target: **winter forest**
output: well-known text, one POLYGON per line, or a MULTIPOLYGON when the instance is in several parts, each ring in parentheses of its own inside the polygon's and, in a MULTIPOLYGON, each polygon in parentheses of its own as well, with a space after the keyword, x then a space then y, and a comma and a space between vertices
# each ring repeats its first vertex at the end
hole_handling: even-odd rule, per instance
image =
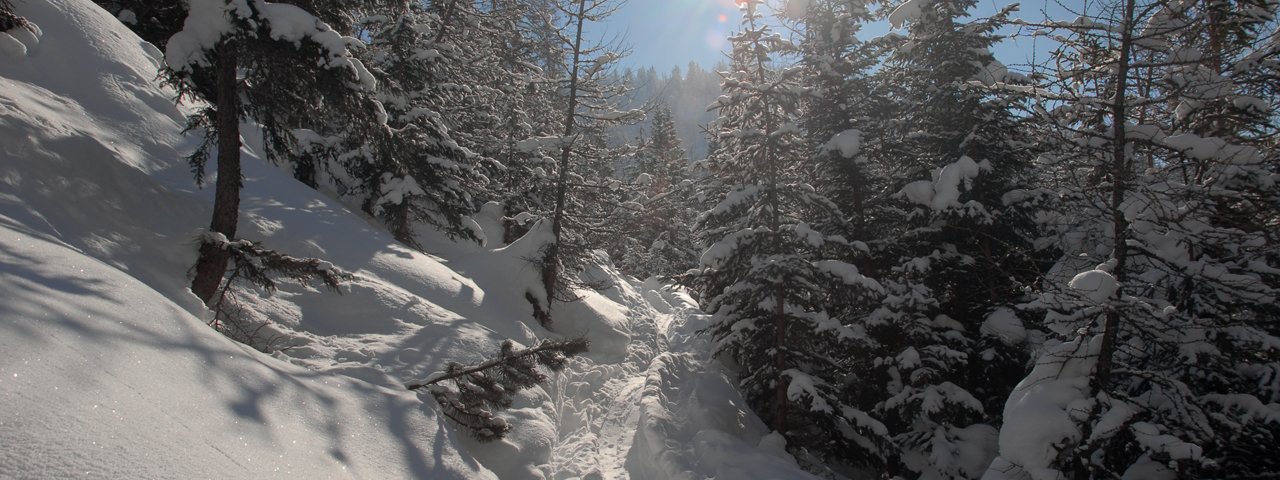
POLYGON ((0 403, 0 478, 56 478, 807 479, 1280 479, 1280 3, 1275 0, 1098 0, 1059 2, 1051 16, 1040 2, 981 7, 978 0, 738 0, 721 63, 665 70, 625 64, 629 40, 596 35, 626 0, 0 0, 0 403), (992 53, 1011 39, 1037 43, 1026 61, 992 53))

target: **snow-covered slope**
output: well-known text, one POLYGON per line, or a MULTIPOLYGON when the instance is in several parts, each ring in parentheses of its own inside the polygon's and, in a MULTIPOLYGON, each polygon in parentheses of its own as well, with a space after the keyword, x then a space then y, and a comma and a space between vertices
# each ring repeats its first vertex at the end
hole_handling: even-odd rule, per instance
POLYGON ((7 294, 0 308, 0 388, 0 445, 0 478, 168 478, 302 476, 317 478, 350 476, 384 478, 485 478, 487 472, 457 451, 448 428, 412 394, 379 387, 344 376, 315 372, 279 361, 225 340, 183 309, 129 275, 8 217, 0 214, 0 290, 7 294))
POLYGON ((0 62, 0 293, 0 397, 6 406, 0 414, 0 477, 68 477, 147 478, 309 476, 483 478, 489 474, 473 459, 458 451, 452 430, 413 394, 288 364, 230 342, 204 325, 200 303, 185 291, 185 268, 194 258, 190 241, 208 212, 208 194, 190 190, 191 180, 179 160, 187 142, 180 134, 183 118, 168 93, 154 86, 157 53, 88 1, 20 2, 20 13, 44 28, 44 41, 21 56, 0 62))
POLYGON ((688 299, 659 285, 626 278, 606 266, 589 273, 616 286, 600 292, 582 292, 583 302, 556 306, 556 333, 538 326, 524 297, 524 286, 538 277, 526 261, 536 240, 489 246, 445 243, 426 232, 439 258, 404 248, 361 215, 295 181, 254 154, 253 130, 246 130, 245 175, 240 231, 243 236, 292 255, 320 257, 357 275, 338 295, 295 284, 239 298, 255 321, 269 322, 277 353, 267 355, 232 342, 205 325, 209 314, 187 288, 187 272, 195 259, 194 240, 208 220, 213 191, 195 187, 183 158, 194 142, 181 134, 186 108, 172 104, 173 92, 156 85, 155 74, 161 54, 87 0, 19 1, 18 12, 42 27, 43 37, 18 55, 0 51, 0 178, 0 403, 0 478, 84 476, 146 478, 309 476, 383 478, 602 478, 803 477, 733 391, 728 375, 690 340, 700 318, 688 299), (578 335, 590 337, 593 351, 543 388, 526 390, 505 415, 516 427, 504 441, 479 445, 437 414, 434 401, 403 390, 403 381, 429 375, 453 361, 467 363, 495 350, 504 338, 527 344, 542 338, 578 335))

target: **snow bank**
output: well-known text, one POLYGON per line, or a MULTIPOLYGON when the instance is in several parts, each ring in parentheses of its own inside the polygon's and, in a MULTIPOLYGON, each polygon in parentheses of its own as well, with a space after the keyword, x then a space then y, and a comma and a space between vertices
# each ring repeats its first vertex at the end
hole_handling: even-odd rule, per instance
POLYGON ((0 415, 0 477, 197 478, 216 472, 219 476, 253 478, 283 475, 320 478, 342 475, 388 478, 487 478, 487 472, 457 452, 449 428, 409 392, 387 390, 343 376, 322 374, 283 363, 228 341, 181 307, 120 270, 89 257, 12 217, 0 214, 0 290, 9 292, 0 308, 0 396, 5 405, 0 415))
POLYGON ((28 21, 26 25, 22 25, 0 33, 0 58, 8 57, 7 61, 16 61, 21 57, 26 56, 30 50, 38 46, 42 32, 38 24, 28 21))
POLYGON ((628 459, 628 467, 647 478, 692 479, 711 478, 778 478, 795 479, 816 478, 800 469, 790 455, 770 443, 769 429, 752 413, 728 376, 717 368, 708 368, 691 353, 676 354, 667 353, 654 360, 648 372, 641 402, 641 412, 634 445, 628 459))

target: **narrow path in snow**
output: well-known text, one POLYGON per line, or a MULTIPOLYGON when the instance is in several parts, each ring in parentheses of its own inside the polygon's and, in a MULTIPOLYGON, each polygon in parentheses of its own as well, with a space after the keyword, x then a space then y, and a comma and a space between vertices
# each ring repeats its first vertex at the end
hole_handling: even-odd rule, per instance
POLYGON ((660 313, 646 306, 631 305, 631 340, 625 360, 619 363, 599 364, 587 359, 576 360, 565 373, 558 375, 553 395, 559 417, 559 438, 546 469, 551 479, 575 479, 624 480, 633 477, 627 468, 627 459, 635 439, 640 413, 640 402, 645 384, 647 371, 654 358, 665 350, 667 344, 663 327, 671 323, 671 314, 660 313))

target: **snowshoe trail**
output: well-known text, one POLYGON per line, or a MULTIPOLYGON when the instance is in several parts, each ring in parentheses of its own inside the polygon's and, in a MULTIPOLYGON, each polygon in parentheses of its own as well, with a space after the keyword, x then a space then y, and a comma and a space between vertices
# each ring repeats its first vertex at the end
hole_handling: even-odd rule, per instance
POLYGON ((625 360, 619 363, 597 363, 590 359, 576 359, 569 369, 557 376, 553 394, 558 414, 559 440, 553 449, 551 462, 543 468, 551 479, 574 479, 623 480, 633 478, 626 461, 636 439, 637 425, 641 417, 641 401, 649 368, 652 361, 666 349, 665 332, 659 331, 671 322, 670 315, 659 313, 643 299, 631 298, 623 300, 631 310, 631 340, 625 360))

